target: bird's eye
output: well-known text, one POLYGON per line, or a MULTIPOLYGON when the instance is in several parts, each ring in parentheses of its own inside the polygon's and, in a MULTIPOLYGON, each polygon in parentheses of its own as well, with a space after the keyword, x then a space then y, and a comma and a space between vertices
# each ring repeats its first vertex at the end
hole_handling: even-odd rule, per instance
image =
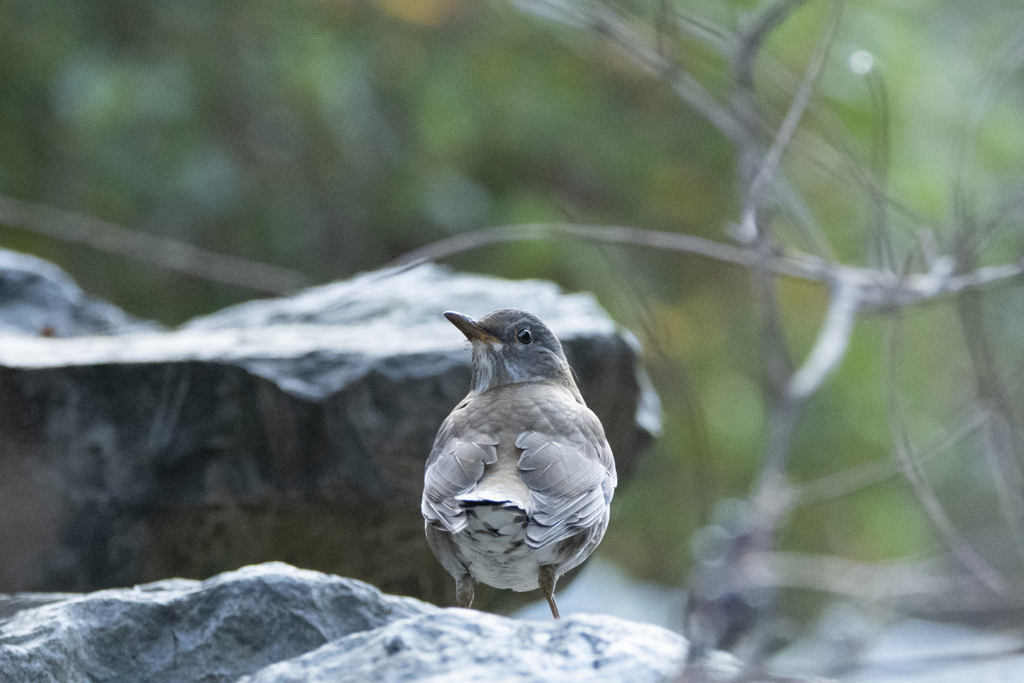
POLYGON ((516 334, 516 340, 522 344, 527 345, 532 342, 532 335, 529 329, 525 328, 519 330, 516 334))

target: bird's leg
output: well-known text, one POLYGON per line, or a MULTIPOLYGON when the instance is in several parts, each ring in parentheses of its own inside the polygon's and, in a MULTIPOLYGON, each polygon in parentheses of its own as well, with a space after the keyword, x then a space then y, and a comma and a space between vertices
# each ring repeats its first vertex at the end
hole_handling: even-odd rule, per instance
POLYGON ((456 595, 459 607, 468 609, 471 607, 474 597, 474 582, 470 574, 466 573, 456 579, 456 595))
POLYGON ((554 619, 559 619, 560 617, 554 597, 555 586, 557 579, 554 565, 545 565, 540 567, 538 580, 540 588, 550 607, 554 619))

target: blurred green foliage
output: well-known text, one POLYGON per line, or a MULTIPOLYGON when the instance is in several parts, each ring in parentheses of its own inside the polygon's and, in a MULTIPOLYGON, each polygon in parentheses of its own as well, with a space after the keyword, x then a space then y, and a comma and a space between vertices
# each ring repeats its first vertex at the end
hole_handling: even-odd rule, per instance
MULTIPOLYGON (((415 247, 485 226, 550 220, 623 225, 702 235, 725 242, 740 209, 734 147, 658 79, 644 73, 598 35, 522 14, 506 2, 462 0, 305 0, 294 3, 145 0, 5 0, 0 6, 0 194, 74 211, 214 250, 291 267, 318 283, 377 268, 415 247)), ((899 203, 887 212, 897 258, 910 263, 919 230, 930 228, 941 252, 953 250, 967 218, 998 225, 979 255, 983 263, 1018 259, 1020 206, 1003 202, 1019 186, 1024 165, 1024 98, 1019 72, 993 72, 1001 45, 1023 18, 1012 0, 985 3, 866 0, 848 3, 800 141, 827 140, 838 152, 826 167, 796 152, 786 157, 785 169, 838 260, 866 266, 877 206, 849 177, 852 169, 875 169, 879 139, 886 142, 889 190, 899 203), (889 102, 884 110, 865 77, 852 72, 847 61, 856 50, 870 51, 889 102)), ((485 247, 449 259, 454 267, 514 278, 549 277, 571 290, 593 290, 616 317, 640 335, 665 409, 665 434, 637 475, 616 497, 613 522, 600 552, 647 579, 679 584, 689 571, 691 534, 709 519, 716 500, 746 496, 760 461, 768 413, 762 377, 762 332, 747 270, 677 254, 556 240, 485 247)), ((840 369, 806 405, 792 452, 792 476, 800 482, 892 456, 892 437, 884 404, 886 382, 894 379, 907 403, 914 443, 934 443, 974 401, 972 369, 955 302, 941 302, 906 314, 900 370, 894 378, 882 363, 886 316, 862 316, 840 369)), ((866 560, 920 555, 937 547, 909 487, 896 474, 882 483, 798 510, 782 539, 783 547, 866 560)), ((192 279, 6 226, 0 228, 2 245, 50 258, 71 272, 86 289, 142 316, 173 323, 253 296, 252 292, 192 279)), ((777 125, 793 95, 770 65, 801 74, 826 22, 827 4, 810 1, 770 37, 757 81, 764 111, 777 125)), ((968 444, 930 459, 926 468, 957 523, 972 528, 998 522, 991 482, 968 444)), ((795 364, 810 350, 827 306, 827 291, 817 285, 782 280, 777 292, 795 364)), ((984 296, 985 317, 993 326, 1001 367, 1016 368, 1023 336, 1020 292, 1000 290, 984 296)), ((732 73, 727 62, 700 41, 679 39, 677 59, 715 94, 728 99, 732 73)), ((678 10, 734 31, 747 23, 755 2, 677 1, 678 10)), ((813 249, 794 221, 780 214, 776 229, 789 246, 813 249)), ((619 3, 641 22, 656 25, 658 2, 619 3)))
MULTIPOLYGON (((380 266, 410 249, 455 233, 497 224, 571 218, 657 227, 714 230, 728 201, 731 172, 727 146, 655 81, 642 75, 592 37, 557 32, 502 3, 432 2, 177 3, 127 0, 123 2, 4 3, 0 32, 0 188, 9 195, 76 211, 214 250, 278 263, 323 282, 380 266)), ((157 272, 4 230, 6 243, 62 262, 88 288, 139 314, 174 322, 251 295, 157 272), (164 294, 170 286, 181 294, 171 300, 164 294)), ((540 247, 512 248, 519 256, 474 254, 469 265, 514 276, 560 276, 572 287, 579 274, 540 247)))

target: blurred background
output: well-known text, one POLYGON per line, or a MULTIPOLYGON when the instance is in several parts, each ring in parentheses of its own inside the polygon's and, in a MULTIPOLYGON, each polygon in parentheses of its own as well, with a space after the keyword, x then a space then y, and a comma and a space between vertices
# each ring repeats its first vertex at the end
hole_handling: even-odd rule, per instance
MULTIPOLYGON (((139 0, 3 0, 0 11, 0 245, 55 261, 89 291, 139 316, 172 325, 230 304, 376 269, 421 246, 492 226, 552 222, 630 226, 734 242, 745 201, 744 166, 735 141, 613 40, 554 11, 530 15, 509 2, 461 0, 302 0, 294 3, 139 0), (216 273, 182 273, 167 254, 174 242, 237 258, 251 276, 246 286, 216 273), (116 238, 118 225, 138 236, 127 256, 116 238)), ((813 93, 780 167, 797 202, 770 207, 777 247, 889 272, 926 271, 942 255, 957 273, 1020 260, 1024 198, 1024 98, 1019 35, 1024 14, 1016 0, 809 3, 712 0, 610 1, 605 4, 719 103, 736 102, 739 37, 773 8, 784 10, 757 53, 751 88, 769 144, 790 107, 809 62, 822 58, 813 93)), ((925 481, 951 525, 1013 586, 1021 585, 1020 527, 1014 492, 1021 454, 1020 366, 1024 344, 1024 299, 1018 286, 999 286, 909 307, 873 308, 858 316, 841 364, 801 408, 788 450, 787 475, 805 497, 780 524, 775 543, 794 558, 884 568, 946 556, 948 547, 895 458, 897 446, 917 453, 925 481), (998 403, 1010 460, 994 457, 984 428, 987 400, 998 403), (899 352, 886 354, 886 337, 899 317, 899 352)), ((456 269, 517 278, 549 278, 570 291, 593 290, 611 315, 638 334, 665 412, 665 430, 631 482, 616 493, 612 524, 596 557, 618 573, 667 588, 685 585, 708 533, 751 492, 761 468, 773 407, 764 318, 750 269, 683 253, 557 237, 481 246, 444 259, 456 269)), ((797 366, 812 347, 829 303, 827 285, 782 278, 774 287, 782 339, 797 366)), ((779 612, 796 625, 812 622, 835 595, 798 577, 786 579, 779 612)), ((877 614, 892 608, 860 597, 858 605, 877 614)))

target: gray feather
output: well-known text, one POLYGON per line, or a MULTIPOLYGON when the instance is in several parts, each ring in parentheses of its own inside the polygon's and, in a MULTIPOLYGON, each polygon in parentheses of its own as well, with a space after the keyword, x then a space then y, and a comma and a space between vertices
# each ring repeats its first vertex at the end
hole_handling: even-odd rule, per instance
POLYGON ((486 465, 496 463, 498 438, 476 432, 468 432, 459 437, 450 436, 447 422, 440 431, 426 466, 424 481, 424 491, 421 506, 422 515, 430 522, 438 523, 451 533, 456 533, 465 527, 464 511, 455 499, 476 485, 482 476, 486 465))
POLYGON ((566 539, 595 524, 605 515, 617 481, 612 455, 596 417, 585 408, 578 422, 564 433, 555 435, 534 431, 523 432, 516 438, 516 446, 522 450, 519 465, 523 481, 531 491, 535 511, 527 530, 527 542, 532 547, 540 547, 566 539))

